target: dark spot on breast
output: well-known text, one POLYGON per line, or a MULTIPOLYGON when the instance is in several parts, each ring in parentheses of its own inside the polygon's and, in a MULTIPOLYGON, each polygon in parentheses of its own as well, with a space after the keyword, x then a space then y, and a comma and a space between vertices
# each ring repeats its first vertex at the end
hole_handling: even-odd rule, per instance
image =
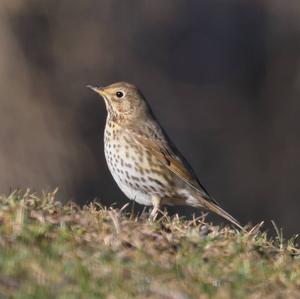
POLYGON ((136 181, 140 181, 140 178, 136 176, 131 176, 131 179, 136 181))
POLYGON ((158 180, 149 176, 148 175, 148 179, 153 182, 154 182, 159 185, 159 186, 164 187, 164 184, 158 180))
POLYGON ((148 186, 146 184, 142 184, 142 188, 146 190, 149 190, 148 186))

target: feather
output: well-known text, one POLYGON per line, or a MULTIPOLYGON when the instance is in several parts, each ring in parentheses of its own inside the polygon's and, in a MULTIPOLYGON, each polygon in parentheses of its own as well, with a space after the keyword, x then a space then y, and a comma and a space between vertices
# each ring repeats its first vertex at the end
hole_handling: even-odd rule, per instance
POLYGON ((207 193, 198 182, 193 173, 185 166, 185 162, 183 162, 179 156, 175 154, 173 150, 169 147, 167 141, 162 134, 159 139, 149 137, 149 135, 141 134, 137 131, 133 129, 126 129, 130 131, 130 135, 136 143, 142 144, 146 149, 149 152, 167 168, 181 180, 193 189, 196 198, 200 206, 215 213, 224 218, 235 225, 239 228, 244 231, 245 230, 239 223, 236 219, 220 207, 217 203, 213 201, 207 193))

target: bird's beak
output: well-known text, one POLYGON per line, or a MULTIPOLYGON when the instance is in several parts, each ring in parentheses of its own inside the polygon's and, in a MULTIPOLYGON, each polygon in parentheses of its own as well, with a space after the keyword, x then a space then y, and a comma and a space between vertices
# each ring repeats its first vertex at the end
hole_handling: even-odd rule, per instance
POLYGON ((105 94, 104 89, 103 87, 95 87, 88 85, 86 87, 91 89, 95 92, 101 95, 102 96, 106 95, 105 94))

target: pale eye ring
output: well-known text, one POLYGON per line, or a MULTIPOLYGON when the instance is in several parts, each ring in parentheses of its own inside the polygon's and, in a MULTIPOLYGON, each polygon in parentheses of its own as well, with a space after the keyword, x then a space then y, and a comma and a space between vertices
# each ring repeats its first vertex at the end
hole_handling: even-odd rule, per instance
POLYGON ((121 91, 117 91, 116 94, 116 95, 118 98, 122 98, 124 95, 125 94, 121 91))

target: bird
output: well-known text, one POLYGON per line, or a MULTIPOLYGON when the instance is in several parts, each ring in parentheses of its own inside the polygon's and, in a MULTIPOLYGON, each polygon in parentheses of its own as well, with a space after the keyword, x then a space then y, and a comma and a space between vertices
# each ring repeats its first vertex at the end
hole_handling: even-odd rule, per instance
POLYGON ((121 190, 129 199, 146 206, 154 206, 150 215, 154 220, 163 205, 186 205, 214 212, 242 230, 245 230, 238 221, 221 207, 209 194, 197 177, 195 172, 167 135, 155 117, 148 102, 143 94, 135 85, 125 82, 119 82, 106 86, 97 87, 86 85, 104 99, 107 112, 106 124, 104 131, 104 153, 108 167, 115 181, 121 190))

